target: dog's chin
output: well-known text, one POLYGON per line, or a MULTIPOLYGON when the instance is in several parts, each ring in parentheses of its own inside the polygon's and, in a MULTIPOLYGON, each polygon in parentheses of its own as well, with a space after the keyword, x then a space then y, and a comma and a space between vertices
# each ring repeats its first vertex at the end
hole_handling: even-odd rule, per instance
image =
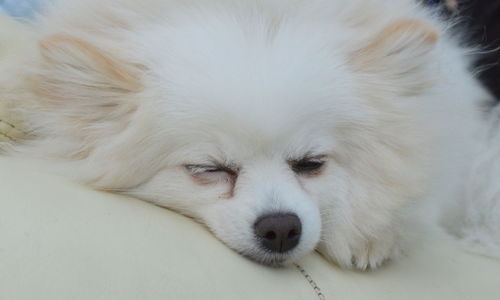
POLYGON ((284 267, 288 265, 292 264, 297 256, 295 252, 291 251, 283 253, 271 253, 265 250, 261 250, 256 252, 250 253, 243 251, 236 251, 241 255, 253 261, 266 266, 277 268, 284 267))
POLYGON ((265 254, 267 255, 257 256, 251 256, 247 255, 246 257, 258 263, 266 266, 278 268, 283 267, 291 263, 291 259, 288 255, 280 254, 265 254))

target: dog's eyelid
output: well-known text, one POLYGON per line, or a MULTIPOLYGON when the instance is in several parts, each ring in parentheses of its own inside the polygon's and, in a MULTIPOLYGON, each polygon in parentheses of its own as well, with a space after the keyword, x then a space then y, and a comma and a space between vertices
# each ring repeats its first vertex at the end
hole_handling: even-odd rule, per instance
POLYGON ((320 154, 316 155, 308 153, 303 156, 296 158, 292 158, 287 161, 292 164, 292 163, 307 162, 325 162, 328 156, 329 155, 324 154, 320 154))
POLYGON ((183 166, 191 173, 195 175, 197 174, 206 173, 224 172, 229 174, 232 175, 236 175, 238 171, 238 168, 235 168, 230 166, 219 164, 213 164, 209 165, 201 164, 200 165, 194 164, 188 164, 183 166))
POLYGON ((184 165, 184 168, 190 172, 190 173, 195 174, 201 173, 205 171, 209 166, 202 165, 186 164, 188 165, 184 165))
POLYGON ((327 155, 319 155, 311 156, 310 154, 306 154, 306 155, 298 159, 289 160, 288 163, 293 171, 297 174, 306 176, 318 174, 323 168, 326 162, 327 155))

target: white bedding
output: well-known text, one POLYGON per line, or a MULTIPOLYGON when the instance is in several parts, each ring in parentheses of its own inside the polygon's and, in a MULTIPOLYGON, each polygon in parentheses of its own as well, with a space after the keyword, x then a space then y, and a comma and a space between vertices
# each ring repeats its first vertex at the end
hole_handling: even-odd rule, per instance
MULTIPOLYGON (((205 228, 186 218, 166 210, 141 201, 110 194, 93 191, 56 176, 48 175, 44 169, 36 164, 0 157, 0 299, 12 300, 35 299, 45 300, 68 299, 218 299, 320 299, 311 285, 296 267, 274 269, 255 264, 235 253, 216 239, 205 228)), ((440 235, 432 234, 419 241, 411 251, 398 261, 390 263, 378 271, 365 273, 342 270, 328 263, 317 254, 311 254, 298 262, 321 290, 326 299, 493 299, 500 299, 500 261, 463 252, 456 245, 440 235)))

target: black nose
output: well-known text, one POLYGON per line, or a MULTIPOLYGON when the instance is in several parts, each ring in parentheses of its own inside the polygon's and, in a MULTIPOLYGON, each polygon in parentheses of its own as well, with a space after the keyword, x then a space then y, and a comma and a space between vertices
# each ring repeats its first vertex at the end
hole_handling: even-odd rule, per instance
POLYGON ((273 214, 271 215, 267 215, 258 219, 254 226, 255 232, 261 243, 264 248, 273 252, 277 252, 282 253, 290 250, 297 246, 299 242, 301 233, 301 223, 299 218, 294 214, 273 214))

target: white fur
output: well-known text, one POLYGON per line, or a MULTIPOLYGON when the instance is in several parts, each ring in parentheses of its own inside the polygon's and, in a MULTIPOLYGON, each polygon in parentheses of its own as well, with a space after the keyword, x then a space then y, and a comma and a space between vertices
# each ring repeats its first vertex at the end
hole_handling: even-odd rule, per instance
POLYGON ((19 59, 25 79, 9 87, 5 97, 15 102, 32 129, 33 138, 14 147, 18 153, 54 159, 60 170, 96 188, 130 194, 191 216, 206 224, 221 240, 240 253, 267 264, 288 263, 318 246, 326 257, 345 267, 374 268, 397 254, 410 231, 405 225, 409 207, 429 190, 449 199, 458 188, 465 166, 462 162, 474 154, 474 137, 479 123, 478 102, 486 96, 467 70, 466 52, 446 32, 446 25, 410 0, 256 0, 181 1, 177 0, 74 0, 57 3, 41 17, 37 30, 42 47, 19 59), (253 225, 258 217, 273 212, 295 213, 302 220, 303 232, 298 247, 286 254, 271 254, 261 249, 254 236, 253 225), (293 173, 286 161, 307 155, 324 155, 327 164, 319 175, 303 176, 293 173), (184 166, 210 164, 214 161, 234 167, 238 174, 236 179, 223 172, 192 174, 184 166), (395 30, 385 30, 402 20, 417 20, 416 25, 404 23, 395 30), (30 96, 22 104, 17 100, 19 93, 30 96), (54 35, 67 37, 71 40, 52 39, 54 35))
POLYGON ((446 230, 461 240, 467 249, 475 252, 494 257, 500 257, 500 185, 497 180, 500 176, 500 123, 499 106, 486 118, 486 127, 481 130, 478 155, 471 163, 470 168, 466 174, 463 187, 459 190, 461 194, 450 203, 446 203, 441 222, 446 230))

